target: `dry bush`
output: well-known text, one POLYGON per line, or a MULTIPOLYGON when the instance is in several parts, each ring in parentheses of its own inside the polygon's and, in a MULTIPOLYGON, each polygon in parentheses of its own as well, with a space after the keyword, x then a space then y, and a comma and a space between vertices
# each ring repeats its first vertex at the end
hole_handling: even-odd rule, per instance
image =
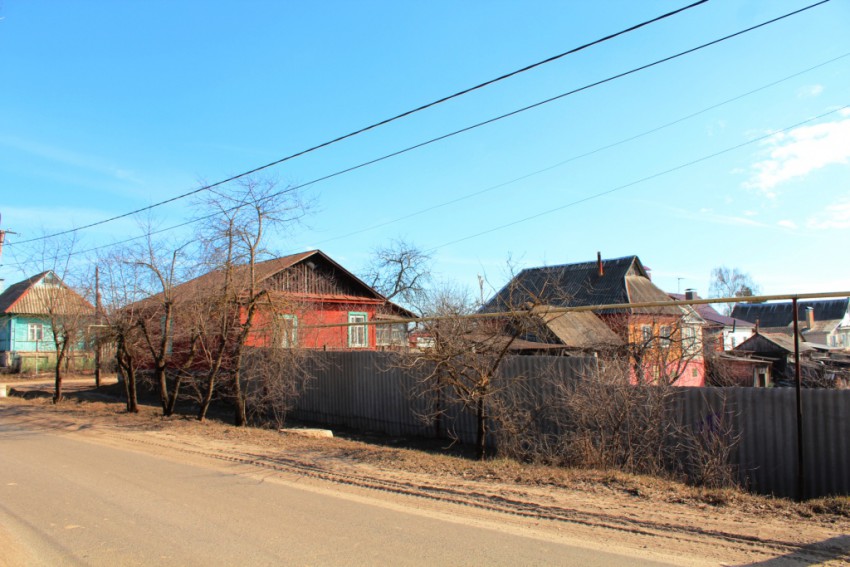
POLYGON ((587 364, 586 370, 572 377, 556 371, 556 364, 544 369, 532 380, 524 378, 514 379, 495 396, 490 411, 500 455, 524 461, 572 467, 622 471, 683 480, 697 486, 720 488, 735 485, 736 472, 731 463, 737 441, 733 427, 733 412, 729 411, 723 391, 714 391, 710 400, 703 400, 708 410, 707 417, 696 423, 686 423, 682 403, 682 389, 665 384, 635 385, 631 378, 631 365, 627 356, 609 356, 596 367, 587 364))

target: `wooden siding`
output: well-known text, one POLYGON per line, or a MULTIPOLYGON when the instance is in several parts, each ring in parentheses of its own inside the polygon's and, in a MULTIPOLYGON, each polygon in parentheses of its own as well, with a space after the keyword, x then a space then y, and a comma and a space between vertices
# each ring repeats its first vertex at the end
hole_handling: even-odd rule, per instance
POLYGON ((2 325, 7 328, 6 342, 3 341, 4 336, 0 333, 0 350, 4 351, 21 352, 51 352, 55 350, 55 345, 53 339, 52 328, 48 319, 31 316, 22 316, 18 315, 8 318, 8 325, 2 325), (41 324, 43 331, 43 340, 37 341, 31 341, 29 338, 29 327, 30 323, 41 324))

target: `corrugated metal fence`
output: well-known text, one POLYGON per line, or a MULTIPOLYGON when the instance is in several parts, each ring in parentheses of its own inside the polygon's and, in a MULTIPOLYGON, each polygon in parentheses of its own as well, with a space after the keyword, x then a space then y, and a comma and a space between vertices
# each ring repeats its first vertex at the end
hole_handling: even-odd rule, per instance
MULTIPOLYGON (((418 395, 418 377, 392 363, 392 355, 373 352, 329 352, 317 354, 311 363, 313 377, 292 414, 296 419, 394 435, 436 436, 434 423, 422 418, 434 412, 426 397, 418 395)), ((759 389, 751 388, 677 388, 672 410, 677 420, 696 429, 710 427, 719 420, 727 420, 738 443, 733 455, 741 484, 754 492, 794 497, 797 479, 795 390, 788 388, 759 389)), ((809 498, 833 494, 850 494, 850 390, 803 390, 805 496, 809 498)), ((501 379, 507 383, 521 376, 527 384, 543 373, 561 380, 573 380, 588 376, 596 366, 596 359, 557 357, 512 357, 505 360, 501 369, 501 379)), ((466 443, 475 439, 475 424, 472 416, 455 407, 447 409, 443 427, 466 443)), ((539 387, 527 389, 538 407, 544 407, 558 380, 539 380, 539 387)))

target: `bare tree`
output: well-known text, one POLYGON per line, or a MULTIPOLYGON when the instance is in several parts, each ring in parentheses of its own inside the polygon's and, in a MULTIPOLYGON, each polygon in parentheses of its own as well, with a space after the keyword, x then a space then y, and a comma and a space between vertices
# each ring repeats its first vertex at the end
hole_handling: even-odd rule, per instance
POLYGON ((217 273, 214 290, 198 290, 208 306, 206 314, 212 317, 197 326, 202 334, 200 339, 207 366, 206 386, 198 418, 204 418, 215 387, 223 372, 227 375, 235 410, 234 422, 238 427, 248 423, 247 405, 242 372, 246 348, 255 328, 259 311, 271 303, 269 290, 260 285, 257 264, 270 255, 266 245, 270 233, 290 228, 302 219, 308 207, 296 188, 280 188, 274 180, 247 178, 225 190, 210 191, 205 197, 203 206, 212 212, 214 220, 201 231, 199 238, 204 247, 204 256, 209 259, 208 268, 217 273))
MULTIPOLYGON (((760 294, 760 288, 753 280, 750 274, 742 272, 737 268, 729 268, 725 266, 720 266, 712 269, 709 291, 709 296, 717 298, 724 297, 750 297, 760 294)), ((730 315, 735 305, 731 303, 723 303, 718 308, 726 315, 730 315)))
MULTIPOLYGON (((428 317, 420 330, 428 339, 428 346, 399 356, 400 364, 420 377, 418 395, 423 396, 430 401, 430 409, 425 418, 434 423, 439 433, 445 428, 443 422, 448 406, 459 405, 462 411, 474 416, 476 427, 475 445, 477 456, 483 459, 487 453, 487 439, 491 423, 500 421, 502 410, 510 411, 501 403, 500 394, 507 385, 498 383, 498 377, 503 363, 512 352, 521 336, 534 333, 540 321, 528 307, 516 309, 509 316, 494 318, 469 318, 475 305, 466 293, 451 287, 444 287, 433 294, 427 310, 428 317)), ((515 376, 516 381, 522 380, 523 376, 515 376)))
POLYGON ((49 322, 49 330, 41 340, 49 339, 53 344, 55 384, 53 400, 56 404, 63 399, 62 386, 64 369, 69 367, 75 351, 84 350, 87 345, 87 334, 94 317, 94 307, 79 293, 73 289, 73 281, 79 274, 79 266, 73 263, 76 240, 73 234, 67 238, 60 240, 54 238, 41 240, 35 249, 30 252, 42 269, 39 281, 35 282, 32 293, 49 322))
POLYGON ((426 300, 426 291, 431 281, 431 255, 403 239, 396 239, 386 246, 375 249, 373 258, 366 270, 365 279, 371 286, 388 299, 396 301, 421 312, 426 300))
POLYGON ((148 352, 138 322, 139 314, 137 310, 144 305, 143 301, 148 295, 148 288, 143 285, 142 268, 136 263, 127 261, 127 254, 125 250, 119 250, 98 260, 101 269, 103 296, 101 320, 105 326, 104 332, 99 333, 101 342, 112 344, 115 350, 115 362, 122 379, 125 391, 126 408, 129 413, 138 413, 137 374, 148 352))

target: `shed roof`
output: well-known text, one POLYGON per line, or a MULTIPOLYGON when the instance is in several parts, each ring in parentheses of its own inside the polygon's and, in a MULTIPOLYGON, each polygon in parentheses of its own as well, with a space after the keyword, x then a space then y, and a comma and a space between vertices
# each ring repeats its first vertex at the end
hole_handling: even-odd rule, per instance
POLYGON ((537 312, 549 329, 565 347, 579 349, 595 349, 617 347, 624 344, 621 338, 615 333, 597 316, 591 312, 546 313, 547 306, 533 308, 533 312, 537 312))
MULTIPOLYGON (((758 332, 732 350, 736 351, 753 352, 771 352, 778 351, 790 354, 794 352, 794 337, 786 334, 772 333, 766 333, 758 332)), ((815 350, 815 347, 801 340, 799 344, 800 353, 815 350)))

